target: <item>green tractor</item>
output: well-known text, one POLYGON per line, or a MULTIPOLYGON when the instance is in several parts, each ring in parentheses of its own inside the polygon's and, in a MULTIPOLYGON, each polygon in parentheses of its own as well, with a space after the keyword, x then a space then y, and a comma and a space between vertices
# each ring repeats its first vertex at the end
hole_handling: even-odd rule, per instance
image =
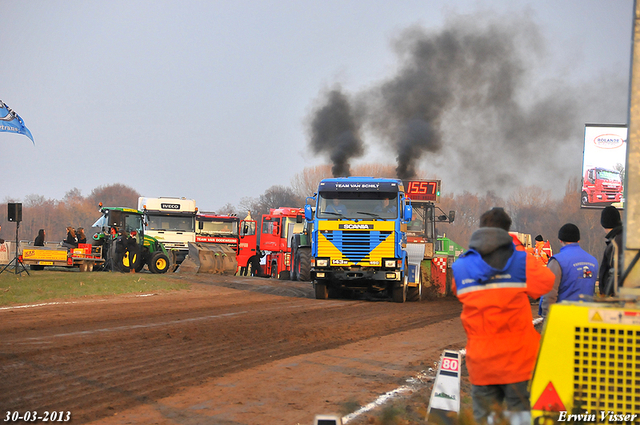
POLYGON ((135 209, 119 207, 104 207, 100 204, 101 217, 91 226, 100 229, 93 237, 93 244, 102 246, 103 256, 105 260, 103 270, 120 271, 127 271, 132 268, 137 272, 141 271, 146 263, 150 273, 164 273, 168 271, 171 265, 167 251, 157 239, 144 234, 143 213, 135 209))

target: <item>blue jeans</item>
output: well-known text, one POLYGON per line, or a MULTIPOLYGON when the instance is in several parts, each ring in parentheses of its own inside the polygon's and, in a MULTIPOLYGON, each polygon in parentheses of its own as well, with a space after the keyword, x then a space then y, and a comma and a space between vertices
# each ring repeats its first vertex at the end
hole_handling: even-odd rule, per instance
POLYGON ((528 390, 529 380, 510 384, 477 386, 472 384, 472 394, 474 419, 479 423, 486 423, 491 413, 503 409, 503 402, 506 402, 506 410, 514 412, 526 411, 530 411, 529 388, 528 390))

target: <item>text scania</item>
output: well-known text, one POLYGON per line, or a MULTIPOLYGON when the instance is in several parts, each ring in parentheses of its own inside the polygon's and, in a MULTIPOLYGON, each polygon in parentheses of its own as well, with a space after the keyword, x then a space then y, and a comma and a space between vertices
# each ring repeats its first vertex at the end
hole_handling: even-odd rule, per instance
POLYGON ((374 226, 371 224, 340 224, 338 229, 360 229, 367 230, 374 229, 374 226))

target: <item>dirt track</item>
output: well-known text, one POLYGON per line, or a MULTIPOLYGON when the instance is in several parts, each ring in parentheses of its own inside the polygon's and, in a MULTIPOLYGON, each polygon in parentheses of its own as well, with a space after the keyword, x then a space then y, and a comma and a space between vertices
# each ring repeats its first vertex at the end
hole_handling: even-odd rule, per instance
POLYGON ((73 423, 128 424, 158 423, 167 424, 310 424, 315 413, 339 412, 349 403, 365 404, 402 384, 407 378, 430 366, 444 348, 462 348, 466 339, 458 318, 461 305, 453 298, 402 304, 354 300, 314 300, 310 283, 202 275, 188 279, 195 283, 192 290, 144 296, 123 296, 28 308, 0 310, 0 410, 4 416, 7 411, 71 411, 73 423))

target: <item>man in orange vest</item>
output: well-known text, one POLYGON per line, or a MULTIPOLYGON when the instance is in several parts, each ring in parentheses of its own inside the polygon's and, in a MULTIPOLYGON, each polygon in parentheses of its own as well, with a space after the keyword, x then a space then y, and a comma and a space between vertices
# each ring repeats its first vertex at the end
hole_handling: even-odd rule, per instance
POLYGON ((543 237, 541 235, 537 235, 535 239, 536 242, 533 251, 533 255, 541 261, 545 265, 547 265, 550 257, 549 252, 550 254, 550 246, 548 240, 545 244, 543 237), (547 247, 548 251, 544 249, 547 247))
POLYGON ((502 208, 495 208, 481 215, 479 229, 472 234, 467 251, 452 264, 454 276, 453 286, 463 306, 461 319, 467 335, 466 362, 472 387, 473 411, 475 420, 482 424, 505 402, 507 414, 512 420, 530 421, 530 406, 528 385, 533 373, 539 347, 540 334, 533 327, 533 319, 529 297, 536 299, 550 291, 554 285, 555 276, 549 269, 521 248, 517 247, 508 231, 512 220, 502 208))

